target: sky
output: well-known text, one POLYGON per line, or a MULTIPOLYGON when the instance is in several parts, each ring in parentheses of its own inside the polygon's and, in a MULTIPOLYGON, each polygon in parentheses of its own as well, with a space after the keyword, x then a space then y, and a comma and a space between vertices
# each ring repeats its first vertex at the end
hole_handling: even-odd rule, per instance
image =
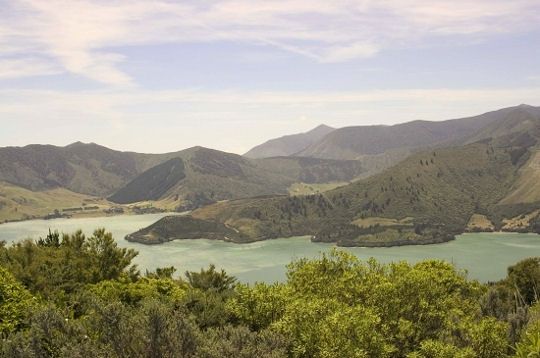
POLYGON ((394 124, 418 119, 439 120, 464 117, 523 103, 540 106, 540 0, 247 0, 121 1, 0 0, 0 146, 20 146, 32 143, 64 145, 77 141, 98 143, 115 149, 154 153, 174 151, 198 145, 241 154, 254 146, 274 137, 308 130, 322 123, 335 127, 377 124, 394 124))

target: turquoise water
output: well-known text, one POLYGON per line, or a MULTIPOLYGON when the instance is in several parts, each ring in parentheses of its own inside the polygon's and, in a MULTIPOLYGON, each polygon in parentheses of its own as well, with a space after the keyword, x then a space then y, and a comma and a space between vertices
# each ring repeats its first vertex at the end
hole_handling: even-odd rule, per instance
MULTIPOLYGON (((243 245, 209 240, 178 240, 160 245, 150 246, 124 241, 125 235, 151 224, 167 214, 149 214, 134 216, 120 216, 97 218, 38 220, 4 224, 0 226, 0 240, 10 242, 27 238, 36 238, 46 235, 49 229, 70 232, 81 229, 89 235, 96 227, 104 227, 113 233, 120 246, 132 248, 140 252, 135 261, 141 269, 153 270, 157 267, 174 266, 181 272, 188 270, 197 270, 212 263, 246 282, 262 281, 271 282, 285 279, 286 265, 293 259, 304 257, 316 257, 322 252, 330 250, 334 245, 318 243, 311 243, 307 237, 272 240, 243 245)), ((482 281, 497 280, 505 276, 507 267, 526 257, 540 256, 540 235, 530 234, 483 233, 462 235, 452 242, 436 245, 383 248, 342 248, 363 259, 373 257, 383 262, 406 260, 412 262, 430 258, 442 259, 455 263, 459 268, 466 269, 471 277, 482 281)))

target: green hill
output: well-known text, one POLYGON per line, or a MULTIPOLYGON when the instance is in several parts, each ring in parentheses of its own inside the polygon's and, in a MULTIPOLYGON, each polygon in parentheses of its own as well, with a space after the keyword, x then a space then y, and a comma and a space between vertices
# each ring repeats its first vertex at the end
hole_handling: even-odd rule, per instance
POLYGON ((84 215, 89 216, 97 215, 105 209, 109 209, 113 204, 103 199, 83 194, 75 193, 63 188, 48 189, 36 192, 4 182, 0 182, 0 222, 32 219, 45 217, 57 211, 58 215, 67 214, 80 216, 84 215), (76 212, 71 209, 78 208, 76 212))

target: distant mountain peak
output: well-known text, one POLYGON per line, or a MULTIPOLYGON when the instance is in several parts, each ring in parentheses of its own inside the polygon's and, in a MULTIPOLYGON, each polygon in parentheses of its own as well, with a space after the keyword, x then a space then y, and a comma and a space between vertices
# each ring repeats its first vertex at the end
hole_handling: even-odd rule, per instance
POLYGON ((320 130, 332 130, 336 129, 325 124, 321 124, 317 126, 309 131, 307 133, 312 132, 320 130))
POLYGON ((323 135, 327 134, 332 131, 336 129, 325 124, 321 124, 316 127, 312 129, 307 132, 304 133, 307 134, 312 134, 323 133, 323 135))
POLYGON ((191 153, 217 153, 229 155, 233 155, 238 156, 237 154, 227 152, 211 148, 198 145, 187 148, 188 149, 182 150, 182 152, 191 153))
POLYGON ((193 146, 185 149, 185 151, 194 151, 205 150, 210 149, 199 145, 195 145, 197 146, 193 146))
POLYGON ((335 130, 335 129, 324 124, 321 124, 307 132, 296 134, 288 135, 269 140, 266 142, 251 149, 251 150, 243 155, 250 158, 262 158, 293 155, 301 151, 335 130))
POLYGON ((95 147, 103 147, 93 142, 86 143, 81 141, 77 141, 75 142, 70 144, 64 147, 67 148, 86 147, 92 146, 95 147))

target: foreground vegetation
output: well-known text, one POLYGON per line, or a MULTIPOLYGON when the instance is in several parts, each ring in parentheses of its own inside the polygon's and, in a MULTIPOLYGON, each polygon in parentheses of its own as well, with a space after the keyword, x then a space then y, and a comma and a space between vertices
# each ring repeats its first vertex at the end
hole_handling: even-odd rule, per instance
POLYGON ((507 277, 500 282, 484 284, 471 280, 449 263, 431 260, 412 265, 404 262, 381 264, 373 260, 363 262, 344 252, 334 251, 312 260, 302 259, 289 264, 286 283, 245 285, 212 266, 199 272, 188 272, 180 279, 172 267, 141 273, 132 262, 138 253, 132 250, 118 248, 111 234, 99 229, 89 238, 79 232, 69 235, 50 233, 43 239, 0 246, 0 357, 325 357, 402 357, 415 358, 486 357, 538 357, 540 353, 540 305, 536 303, 540 279, 540 258, 527 259, 509 268, 507 277))

